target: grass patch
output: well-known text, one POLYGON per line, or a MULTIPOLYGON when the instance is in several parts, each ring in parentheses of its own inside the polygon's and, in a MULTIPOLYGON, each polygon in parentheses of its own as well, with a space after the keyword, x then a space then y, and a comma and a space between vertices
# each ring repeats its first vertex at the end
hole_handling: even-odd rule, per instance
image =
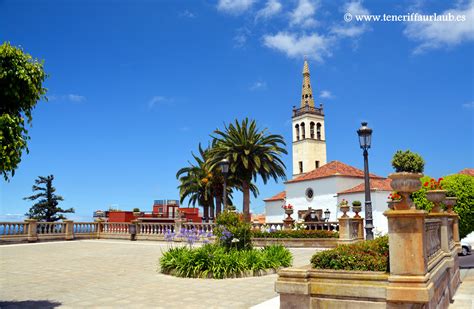
POLYGON ((345 245, 340 245, 334 249, 317 253, 312 257, 311 262, 313 268, 322 269, 344 270, 365 271, 381 271, 388 272, 389 258, 389 251, 388 236, 384 236, 370 241, 363 241, 355 244, 345 245))
POLYGON ((197 248, 180 247, 172 248, 163 254, 159 262, 162 273, 174 275, 179 277, 194 278, 208 278, 221 279, 235 277, 240 277, 250 272, 254 275, 263 270, 273 269, 276 270, 282 267, 286 267, 291 266, 292 260, 292 256, 288 249, 280 245, 274 245, 258 249, 244 250, 226 249, 225 247, 214 244, 208 244, 197 248))
POLYGON ((291 230, 271 231, 269 232, 257 230, 252 230, 250 235, 254 238, 338 238, 340 234, 336 231, 316 230, 291 230))

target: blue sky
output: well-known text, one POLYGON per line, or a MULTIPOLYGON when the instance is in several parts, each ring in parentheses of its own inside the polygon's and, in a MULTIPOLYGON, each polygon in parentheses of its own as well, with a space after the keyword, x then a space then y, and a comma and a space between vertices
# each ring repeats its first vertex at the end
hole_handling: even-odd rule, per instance
MULTIPOLYGON (((12 215, 25 213, 32 204, 21 199, 31 194, 31 187, 36 176, 54 174, 57 191, 66 198, 61 206, 76 208, 75 218, 90 216, 92 211, 114 205, 120 208, 150 210, 154 199, 178 199, 176 171, 187 163, 200 142, 207 143, 211 132, 236 118, 250 117, 257 120, 260 126, 284 137, 290 154, 283 159, 291 172, 291 108, 299 104, 304 54, 309 58, 313 90, 325 107, 328 160, 338 160, 362 168, 362 156, 355 131, 365 119, 374 130, 373 145, 369 155, 371 172, 385 176, 391 172, 390 158, 397 149, 408 149, 420 153, 426 160, 425 174, 438 177, 473 166, 473 117, 474 107, 473 78, 474 2, 447 3, 440 1, 396 2, 239 0, 199 1, 4 1, 0 3, 0 40, 22 46, 26 52, 45 61, 49 102, 40 102, 35 109, 28 155, 24 155, 20 166, 11 182, 1 182, 0 213, 2 220, 17 218, 12 215), (448 14, 466 14, 467 22, 344 22, 343 15, 347 12, 354 14, 448 14)), ((284 189, 281 181, 264 186, 259 182, 261 195, 252 201, 251 208, 258 212, 264 211, 262 199, 284 189)), ((235 203, 241 206, 241 194, 235 194, 235 203)))

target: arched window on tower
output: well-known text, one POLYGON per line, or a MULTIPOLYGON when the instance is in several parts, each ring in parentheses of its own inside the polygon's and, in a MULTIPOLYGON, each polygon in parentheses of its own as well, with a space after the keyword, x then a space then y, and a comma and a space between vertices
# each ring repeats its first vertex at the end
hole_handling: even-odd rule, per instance
POLYGON ((310 124, 310 135, 311 139, 314 139, 315 134, 313 133, 315 133, 314 130, 315 124, 316 123, 312 122, 310 124))
POLYGON ((305 139, 305 126, 304 121, 302 124, 301 122, 301 127, 302 139, 305 139))
POLYGON ((296 135, 296 140, 298 141, 300 139, 299 130, 299 125, 297 124, 295 125, 296 135))
POLYGON ((320 140, 321 140, 321 124, 319 123, 317 123, 317 139, 320 140))

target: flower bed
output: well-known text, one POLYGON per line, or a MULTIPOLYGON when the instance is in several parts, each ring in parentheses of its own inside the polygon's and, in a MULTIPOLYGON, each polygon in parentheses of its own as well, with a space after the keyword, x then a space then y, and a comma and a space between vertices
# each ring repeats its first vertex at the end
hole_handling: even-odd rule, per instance
POLYGON ((365 241, 354 244, 346 245, 340 245, 334 249, 317 253, 312 257, 311 262, 313 268, 322 269, 344 270, 367 271, 383 271, 387 272, 389 263, 388 258, 389 251, 388 236, 384 236, 370 241, 365 241))
POLYGON ((339 236, 338 232, 334 231, 318 230, 292 230, 270 231, 271 232, 256 230, 251 230, 251 237, 256 238, 338 238, 339 236))
POLYGON ((241 277, 249 275, 258 275, 263 271, 270 269, 275 271, 282 267, 286 267, 291 266, 292 258, 291 254, 287 249, 280 245, 269 246, 259 250, 255 249, 245 250, 230 249, 214 244, 207 244, 199 248, 177 247, 165 252, 160 260, 161 272, 167 274, 171 274, 179 277, 196 278, 212 278, 217 279, 241 277))

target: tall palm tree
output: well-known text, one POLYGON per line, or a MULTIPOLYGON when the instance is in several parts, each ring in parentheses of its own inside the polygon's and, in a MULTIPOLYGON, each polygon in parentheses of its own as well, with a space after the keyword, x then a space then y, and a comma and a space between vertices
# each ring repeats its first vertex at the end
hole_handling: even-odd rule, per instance
POLYGON ((285 179, 285 166, 281 158, 281 154, 287 154, 287 152, 283 147, 286 145, 281 135, 268 134, 266 129, 260 130, 254 120, 250 121, 247 117, 241 123, 237 120, 225 127, 225 131, 215 130, 213 137, 215 141, 215 146, 209 150, 211 166, 216 166, 222 159, 227 158, 230 164, 230 173, 235 179, 243 193, 243 211, 246 221, 250 221, 250 187, 253 180, 260 176, 265 184, 272 178, 276 181, 280 178, 285 179))

